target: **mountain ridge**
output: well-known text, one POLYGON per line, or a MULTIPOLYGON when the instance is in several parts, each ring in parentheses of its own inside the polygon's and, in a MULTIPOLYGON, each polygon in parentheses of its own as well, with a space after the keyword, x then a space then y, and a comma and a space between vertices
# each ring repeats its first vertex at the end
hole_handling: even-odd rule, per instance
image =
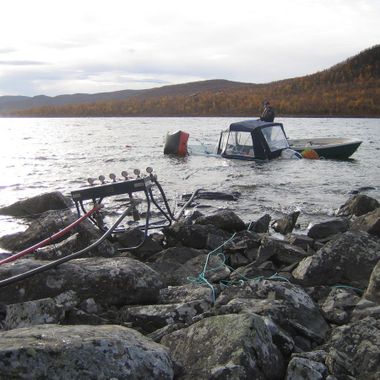
POLYGON ((221 79, 216 79, 165 86, 141 90, 125 90, 92 94, 59 95, 53 98, 42 95, 31 97, 0 97, 0 115, 5 116, 156 116, 249 116, 253 109, 259 110, 263 99, 271 99, 280 115, 380 116, 380 64, 380 45, 376 45, 327 69, 313 74, 261 84, 238 82, 221 79))

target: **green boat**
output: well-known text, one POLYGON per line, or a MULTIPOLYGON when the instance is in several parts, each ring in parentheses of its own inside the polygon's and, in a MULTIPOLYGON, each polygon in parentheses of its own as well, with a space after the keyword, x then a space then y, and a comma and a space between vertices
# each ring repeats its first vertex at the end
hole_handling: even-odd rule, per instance
POLYGON ((345 138, 313 138, 311 139, 289 139, 288 141, 290 148, 300 153, 306 150, 311 149, 318 153, 320 158, 333 159, 348 159, 358 148, 361 145, 362 141, 345 138))

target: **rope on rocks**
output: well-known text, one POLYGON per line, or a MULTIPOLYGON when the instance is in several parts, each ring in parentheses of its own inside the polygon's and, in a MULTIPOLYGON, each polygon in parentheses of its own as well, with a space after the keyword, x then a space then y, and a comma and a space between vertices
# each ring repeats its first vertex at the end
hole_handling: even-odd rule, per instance
POLYGON ((217 271, 217 270, 226 266, 225 261, 225 257, 222 251, 220 251, 223 247, 235 237, 236 233, 234 233, 229 239, 225 241, 218 247, 212 251, 208 253, 206 259, 202 272, 196 277, 188 277, 189 281, 195 284, 201 284, 205 283, 208 287, 209 286, 212 292, 212 302, 214 305, 216 299, 215 290, 214 286, 210 283, 206 276, 207 273, 217 271), (209 262, 211 256, 220 257, 223 263, 215 267, 208 268, 209 262))
MULTIPOLYGON (((212 295, 212 304, 214 304, 216 300, 216 292, 214 286, 212 285, 207 277, 207 273, 215 272, 220 269, 225 268, 231 270, 235 270, 226 264, 226 258, 222 250, 225 245, 232 241, 236 234, 235 232, 229 239, 225 241, 218 247, 212 251, 208 253, 205 262, 202 272, 196 277, 189 276, 187 278, 191 283, 200 285, 205 284, 211 289, 212 295), (213 267, 209 267, 209 262, 212 255, 221 259, 221 264, 213 267)), ((268 277, 262 276, 257 276, 253 278, 248 278, 243 275, 238 274, 241 278, 238 280, 232 280, 230 281, 222 280, 219 282, 223 287, 227 287, 235 285, 242 285, 246 282, 253 281, 266 280, 285 281, 290 283, 289 279, 283 276, 278 275, 277 272, 272 275, 268 277)))
POLYGON ((338 284, 330 287, 333 287, 331 288, 342 289, 348 289, 353 290, 361 295, 364 293, 364 289, 363 291, 362 289, 347 285, 338 284))

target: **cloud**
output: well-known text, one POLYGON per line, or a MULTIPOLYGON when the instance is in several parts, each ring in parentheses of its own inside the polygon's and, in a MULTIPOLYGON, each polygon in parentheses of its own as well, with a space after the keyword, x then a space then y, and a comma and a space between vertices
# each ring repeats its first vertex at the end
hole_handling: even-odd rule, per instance
POLYGON ((9 66, 33 66, 37 65, 38 66, 42 65, 46 65, 49 63, 45 62, 36 61, 28 60, 18 60, 10 61, 0 60, 0 65, 9 66))
POLYGON ((128 2, 121 0, 110 0, 107 4, 99 0, 67 0, 61 5, 39 0, 23 3, 23 13, 17 0, 5 0, 3 6, 6 16, 0 25, 0 33, 7 36, 7 46, 0 50, 0 79, 8 83, 7 87, 0 87, 2 93, 19 93, 56 95, 68 92, 87 92, 110 91, 128 88, 143 88, 171 83, 180 83, 196 80, 219 78, 255 83, 263 83, 308 74, 325 69, 380 42, 380 2, 376 0, 273 0, 269 3, 255 0, 238 0, 234 2, 223 0, 180 2, 172 0, 128 2), (11 77, 15 83, 12 89, 11 77))

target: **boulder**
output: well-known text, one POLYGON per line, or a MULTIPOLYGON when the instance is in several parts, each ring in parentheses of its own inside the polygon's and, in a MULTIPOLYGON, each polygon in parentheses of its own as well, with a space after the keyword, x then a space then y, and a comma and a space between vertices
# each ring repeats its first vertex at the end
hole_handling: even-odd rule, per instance
POLYGON ((377 209, 371 212, 357 218, 352 222, 350 229, 353 230, 358 230, 365 231, 369 233, 377 236, 380 237, 380 208, 377 208, 377 209))
POLYGON ((370 277, 369 284, 364 294, 364 298, 365 298, 374 302, 375 302, 380 305, 380 259, 375 266, 372 272, 370 277))
POLYGON ((255 264, 258 265, 264 262, 269 259, 274 262, 279 266, 297 263, 306 257, 311 256, 307 252, 300 247, 293 245, 289 244, 288 242, 276 239, 269 236, 266 236, 262 241, 262 243, 258 251, 258 255, 255 264))
POLYGON ((327 368, 325 364, 317 361, 302 357, 294 356, 290 361, 288 365, 285 380, 321 380, 325 379, 328 372, 327 368))
POLYGON ((223 257, 216 254, 206 255, 204 251, 187 248, 181 247, 183 248, 170 248, 159 253, 154 262, 148 264, 151 268, 159 273, 166 286, 175 286, 189 284, 190 282, 194 282, 198 283, 198 277, 202 272, 209 282, 213 283, 228 278, 231 272, 224 262, 223 257))
MULTIPOLYGON (((87 241, 82 237, 80 233, 76 233, 63 241, 56 244, 52 244, 38 249, 31 255, 35 258, 39 260, 55 260, 67 256, 71 254, 79 251, 85 248, 95 241, 87 241)), ((87 252, 81 257, 111 257, 115 255, 116 251, 115 247, 107 240, 104 240, 101 244, 87 252)))
POLYGON ((283 379, 285 369, 282 355, 273 343, 270 331, 261 317, 253 314, 242 314, 240 315, 224 315, 206 318, 194 324, 187 328, 176 331, 163 337, 160 343, 168 347, 173 358, 183 366, 182 380, 192 379, 283 379))
POLYGON ((314 239, 321 239, 341 233, 346 232, 349 228, 349 220, 345 218, 335 218, 323 222, 312 225, 309 229, 307 235, 314 239))
POLYGON ((138 248, 133 250, 133 254, 141 260, 145 260, 148 259, 156 253, 163 249, 161 242, 157 240, 153 239, 153 237, 149 235, 144 239, 144 233, 140 228, 135 228, 122 233, 117 235, 117 240, 121 247, 126 249, 140 245, 142 241, 144 241, 143 245, 138 248))
POLYGON ((186 279, 188 275, 185 263, 191 259, 200 256, 205 260, 207 251, 184 247, 172 247, 160 252, 150 259, 153 261, 147 264, 154 270, 160 273, 162 280, 165 282, 166 286, 170 286, 183 285, 189 282, 186 279))
POLYGON ((210 224, 216 227, 225 231, 232 232, 236 232, 241 231, 245 229, 245 224, 241 218, 234 212, 230 210, 223 210, 215 213, 215 214, 204 216, 197 218, 194 222, 195 224, 210 225, 210 224))
POLYGON ((250 223, 247 227, 248 230, 257 233, 266 233, 269 231, 269 227, 271 219, 271 217, 269 214, 265 214, 256 221, 250 223))
POLYGON ((360 298, 353 289, 345 288, 333 288, 328 296, 324 302, 322 306, 323 315, 328 322, 338 325, 342 325, 350 322, 351 315, 356 306, 360 300, 360 298))
POLYGON ((206 285, 201 285, 188 284, 180 286, 171 286, 164 288, 160 289, 158 303, 161 304, 168 304, 173 303, 188 302, 196 300, 208 300, 212 298, 212 293, 210 287, 206 285))
POLYGON ((53 192, 47 193, 23 200, 6 207, 0 208, 0 215, 8 215, 18 217, 34 217, 45 212, 49 210, 64 210, 73 206, 71 198, 66 197, 61 193, 57 191, 53 192))
POLYGON ((244 230, 238 233, 224 245, 223 250, 227 261, 231 267, 236 268, 246 265, 250 263, 256 259, 259 247, 261 242, 262 236, 259 235, 253 232, 244 230))
POLYGON ((354 310, 352 311, 351 318, 351 322, 358 321, 368 317, 372 317, 376 319, 380 319, 380 304, 366 299, 362 298, 356 305, 354 310))
POLYGON ((338 216, 360 216, 368 213, 375 210, 375 209, 380 207, 379 202, 375 199, 363 194, 357 194, 347 200, 345 204, 340 207, 337 213, 338 216))
POLYGON ((94 326, 80 325, 76 326, 40 325, 27 328, 22 328, 4 332, 0 332, 0 376, 5 379, 40 379, 44 378, 67 379, 173 379, 174 375, 174 365, 166 349, 162 346, 145 337, 136 331, 131 329, 116 325, 94 326))
POLYGON ((239 286, 231 286, 223 290, 216 301, 215 307, 217 313, 254 313, 262 316, 271 318, 273 322, 287 332, 294 338, 300 336, 312 342, 318 343, 322 343, 329 328, 320 311, 319 307, 315 304, 311 298, 301 287, 285 282, 269 280, 255 280, 248 283, 243 283, 239 286))
POLYGON ((296 225, 297 220, 300 213, 299 211, 296 211, 292 213, 274 221, 271 226, 275 231, 285 235, 291 232, 292 232, 296 225))
POLYGON ((0 305, 0 328, 6 330, 7 330, 41 324, 55 324, 64 322, 65 319, 68 312, 78 305, 79 301, 74 291, 70 291, 53 298, 48 298, 20 303, 5 305, 0 305))
POLYGON ((211 299, 210 297, 206 300, 196 300, 187 302, 183 302, 171 304, 158 305, 128 306, 124 307, 121 311, 121 320, 127 322, 133 323, 133 326, 139 328, 145 333, 151 333, 168 325, 176 324, 180 323, 185 324, 191 324, 194 317, 205 312, 211 308, 211 299))
POLYGON ((380 375, 380 321, 373 318, 365 318, 359 321, 337 327, 331 331, 329 339, 321 348, 327 352, 325 362, 330 374, 334 376, 338 379, 378 379, 380 375))
POLYGON ((287 235, 286 240, 289 243, 296 246, 301 247, 304 251, 308 252, 314 249, 314 239, 306 235, 298 234, 293 234, 295 233, 287 235))
MULTIPOLYGON (((24 231, 4 236, 0 238, 0 246, 8 250, 16 252, 30 247, 50 237, 72 223, 77 219, 77 215, 68 210, 58 212, 56 211, 51 211, 32 221, 28 228, 24 231)), ((91 242, 100 238, 102 234, 90 221, 85 220, 61 238, 54 241, 55 244, 69 237, 71 233, 79 232, 79 238, 75 247, 75 250, 79 250, 91 244, 91 242)), ((99 250, 96 254, 100 255, 99 250)))
POLYGON ((277 271, 272 262, 268 261, 258 265, 254 262, 244 266, 238 268, 231 273, 230 278, 233 282, 239 281, 243 281, 252 280, 256 278, 267 278, 275 274, 277 271))
POLYGON ((321 285, 331 285, 344 284, 363 289, 367 287, 372 270, 380 258, 380 240, 372 236, 365 232, 354 232, 348 231, 335 240, 329 242, 312 256, 302 260, 295 270, 292 273, 295 279, 308 286, 321 285))
MULTIPOLYGON (((0 301, 7 304, 57 296, 61 293, 73 289, 81 300, 92 298, 101 305, 115 305, 156 303, 162 283, 158 274, 146 265, 134 259, 121 257, 116 257, 112 259, 100 258, 89 258, 77 259, 64 263, 59 266, 10 285, 3 289, 0 293, 0 301)), ((25 259, 17 262, 0 266, 0 279, 5 279, 38 267, 47 263, 42 261, 25 259)))
POLYGON ((163 229, 167 246, 171 247, 176 246, 183 246, 198 249, 213 249, 220 245, 229 238, 231 237, 231 234, 218 228, 213 225, 204 225, 198 224, 190 225, 183 222, 179 222, 169 227, 163 229))

